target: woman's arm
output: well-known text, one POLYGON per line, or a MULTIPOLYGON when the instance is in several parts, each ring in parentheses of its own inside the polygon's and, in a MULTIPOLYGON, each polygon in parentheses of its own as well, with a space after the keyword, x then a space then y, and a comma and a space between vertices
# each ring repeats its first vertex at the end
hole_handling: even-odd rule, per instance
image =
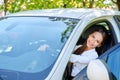
POLYGON ((70 62, 74 63, 75 62, 84 63, 88 63, 92 60, 97 58, 97 56, 96 55, 92 55, 86 56, 88 55, 84 56, 86 55, 80 55, 72 54, 70 60, 70 62))

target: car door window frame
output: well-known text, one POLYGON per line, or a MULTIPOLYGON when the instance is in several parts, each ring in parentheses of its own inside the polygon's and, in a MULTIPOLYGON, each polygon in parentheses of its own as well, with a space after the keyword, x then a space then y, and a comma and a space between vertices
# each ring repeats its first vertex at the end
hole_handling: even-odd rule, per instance
MULTIPOLYGON (((87 25, 89 26, 84 27, 87 28, 95 24, 105 22, 109 29, 110 29, 112 36, 114 40, 114 41, 113 45, 114 43, 113 47, 116 43, 117 44, 116 36, 114 36, 115 34, 115 30, 114 32, 113 26, 108 20, 104 19, 102 20, 100 20, 92 22, 89 24, 87 25)), ((86 74, 86 68, 87 70, 86 66, 74 79, 75 80, 79 80, 77 79, 82 80, 84 77, 84 79, 88 80, 86 74), (80 76, 82 77, 79 77, 80 76)), ((101 56, 105 53, 106 52, 104 52, 101 56)), ((108 48, 107 52, 109 50, 108 48)), ((84 30, 85 30, 86 29, 84 29, 84 30)), ((84 31, 83 30, 83 32, 84 32, 84 31)))

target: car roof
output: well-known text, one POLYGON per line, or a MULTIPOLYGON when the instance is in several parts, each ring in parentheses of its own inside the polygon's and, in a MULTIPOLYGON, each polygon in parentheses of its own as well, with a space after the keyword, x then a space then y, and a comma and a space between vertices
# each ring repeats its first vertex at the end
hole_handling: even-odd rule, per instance
POLYGON ((86 16, 95 16, 93 17, 97 16, 95 17, 107 16, 120 15, 120 12, 119 11, 111 10, 100 9, 96 9, 92 8, 94 9, 90 8, 92 9, 78 8, 60 8, 58 9, 50 9, 36 10, 24 11, 16 13, 9 15, 7 16, 44 16, 59 17, 63 17, 74 18, 81 19, 86 16))

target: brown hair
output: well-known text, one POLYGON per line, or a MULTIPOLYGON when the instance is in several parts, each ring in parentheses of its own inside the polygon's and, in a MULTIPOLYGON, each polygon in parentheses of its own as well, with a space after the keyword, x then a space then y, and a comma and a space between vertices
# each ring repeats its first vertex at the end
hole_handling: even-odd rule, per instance
MULTIPOLYGON (((92 30, 90 34, 89 32, 89 35, 95 32, 98 32, 102 34, 103 40, 101 44, 102 45, 103 45, 106 39, 107 35, 106 29, 104 29, 103 27, 101 28, 97 29, 99 28, 93 30, 93 32, 92 30)), ((87 46, 86 43, 86 41, 85 41, 82 46, 75 50, 74 53, 75 54, 80 55, 78 54, 82 54, 87 46)), ((88 36, 87 37, 88 39, 88 36)))

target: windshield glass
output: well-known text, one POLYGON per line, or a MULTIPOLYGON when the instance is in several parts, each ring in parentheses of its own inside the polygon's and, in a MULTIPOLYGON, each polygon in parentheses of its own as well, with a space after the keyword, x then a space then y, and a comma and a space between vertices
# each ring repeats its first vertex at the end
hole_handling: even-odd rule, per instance
POLYGON ((77 24, 79 20, 73 19, 64 18, 50 17, 11 17, 9 18, 5 18, 0 20, 0 69, 6 69, 15 71, 26 72, 32 73, 41 72, 47 69, 52 66, 55 62, 70 35, 74 28, 77 24))

